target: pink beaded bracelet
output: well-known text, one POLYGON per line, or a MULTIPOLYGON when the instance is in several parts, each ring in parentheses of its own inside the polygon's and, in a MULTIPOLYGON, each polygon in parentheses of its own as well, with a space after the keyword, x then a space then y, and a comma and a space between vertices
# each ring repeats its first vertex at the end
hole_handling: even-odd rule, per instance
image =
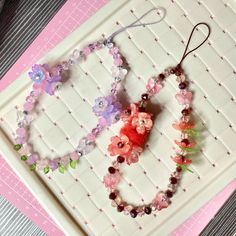
POLYGON ((177 189, 183 170, 189 170, 188 166, 193 162, 188 155, 193 154, 195 144, 194 137, 196 133, 194 129, 194 123, 190 115, 192 110, 191 106, 192 96, 193 98, 192 92, 188 90, 188 84, 181 65, 184 59, 192 52, 201 46, 208 38, 210 34, 210 27, 205 23, 198 23, 192 30, 186 48, 178 65, 172 68, 167 69, 156 77, 149 79, 145 93, 141 95, 141 101, 132 104, 121 114, 121 118, 125 125, 120 130, 119 135, 111 138, 111 143, 108 147, 108 151, 111 156, 117 156, 116 160, 112 162, 112 166, 108 167, 108 173, 104 178, 104 183, 109 192, 109 197, 112 201, 112 206, 116 208, 118 212, 124 212, 125 215, 129 215, 134 218, 137 216, 149 215, 153 211, 160 210, 168 207, 171 202, 170 200, 177 189), (166 191, 159 191, 156 195, 151 203, 139 205, 133 205, 126 202, 122 199, 117 188, 117 187, 121 180, 121 176, 120 165, 126 161, 129 165, 138 162, 140 154, 143 150, 143 145, 153 126, 152 114, 146 111, 147 104, 151 97, 158 92, 162 87, 163 81, 172 74, 176 75, 177 77, 178 86, 180 90, 175 96, 179 104, 183 106, 180 120, 172 125, 173 127, 181 132, 181 141, 175 140, 175 144, 178 146, 179 150, 177 150, 175 155, 171 158, 175 163, 177 165, 175 171, 170 175, 168 187, 166 191), (208 33, 205 39, 196 47, 187 53, 187 51, 192 35, 194 31, 199 25, 203 25, 207 27, 208 33))
POLYGON ((63 174, 68 164, 71 168, 75 168, 80 157, 87 154, 93 150, 95 146, 95 139, 105 128, 117 122, 120 118, 120 113, 122 110, 122 106, 117 97, 118 91, 118 86, 122 80, 124 80, 128 70, 124 66, 124 59, 118 49, 112 41, 115 36, 128 28, 150 25, 158 23, 165 17, 165 9, 158 7, 148 11, 135 21, 129 25, 120 29, 115 32, 105 40, 95 42, 84 47, 81 51, 77 49, 74 50, 68 61, 65 61, 51 68, 46 64, 41 65, 37 64, 33 65, 32 70, 29 75, 34 84, 32 90, 26 98, 23 106, 23 110, 17 112, 17 120, 18 126, 16 133, 14 149, 21 155, 21 160, 25 161, 30 168, 30 170, 36 170, 43 171, 46 175, 50 170, 53 171, 57 169, 63 174), (69 70, 71 66, 86 59, 89 54, 105 47, 107 47, 114 61, 112 69, 112 77, 115 79, 111 86, 111 93, 107 96, 97 98, 93 107, 93 111, 98 117, 98 124, 84 137, 80 139, 77 148, 70 153, 61 157, 52 159, 46 158, 41 158, 38 153, 34 151, 32 146, 29 143, 29 131, 30 125, 33 120, 33 115, 37 103, 44 92, 52 96, 62 85, 65 72, 69 70), (141 19, 154 10, 157 11, 161 11, 163 14, 160 19, 154 22, 144 23, 138 23, 141 19))

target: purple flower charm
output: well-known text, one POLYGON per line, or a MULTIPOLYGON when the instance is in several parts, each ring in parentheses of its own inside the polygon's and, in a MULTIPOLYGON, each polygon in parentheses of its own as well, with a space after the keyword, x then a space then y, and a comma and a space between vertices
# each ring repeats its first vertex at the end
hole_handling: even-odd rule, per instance
POLYGON ((93 112, 100 118, 99 121, 102 126, 106 126, 105 125, 109 126, 114 123, 115 123, 119 120, 120 114, 122 110, 122 106, 117 100, 116 96, 112 95, 111 95, 104 97, 100 97, 95 100, 95 104, 93 107, 93 112))
POLYGON ((36 64, 32 66, 32 72, 30 72, 28 73, 33 82, 38 83, 38 84, 42 82, 43 80, 47 80, 49 76, 49 70, 48 65, 44 64, 45 65, 40 65, 36 64))
POLYGON ((59 86, 61 84, 60 82, 61 80, 60 71, 58 68, 58 67, 53 68, 50 70, 49 66, 46 64, 42 65, 35 64, 32 68, 32 72, 28 72, 30 77, 34 83, 34 87, 33 87, 35 91, 43 91, 51 95, 53 95, 55 91, 59 86))

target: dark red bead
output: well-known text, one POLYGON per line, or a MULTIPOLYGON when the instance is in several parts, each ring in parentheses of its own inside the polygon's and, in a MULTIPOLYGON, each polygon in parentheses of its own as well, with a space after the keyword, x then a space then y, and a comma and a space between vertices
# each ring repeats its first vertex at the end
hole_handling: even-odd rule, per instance
POLYGON ((182 168, 178 166, 177 168, 176 166, 176 171, 179 172, 183 171, 182 170, 182 168))
POLYGON ((151 207, 147 206, 144 208, 144 212, 148 215, 151 214, 152 210, 151 207))
POLYGON ((119 163, 123 163, 125 160, 126 159, 122 156, 118 156, 117 159, 118 164, 119 163))
POLYGON ((114 200, 115 200, 117 196, 115 192, 111 192, 109 195, 109 199, 114 200))
POLYGON ((132 114, 131 113, 131 109, 129 108, 125 110, 125 113, 128 115, 132 114))
POLYGON ((158 80, 162 80, 161 81, 165 79, 165 75, 161 73, 162 74, 159 74, 158 78, 160 79, 158 80))
POLYGON ((189 109, 184 109, 180 112, 185 116, 186 116, 190 114, 191 110, 189 109))
POLYGON ((113 167, 109 167, 108 170, 110 174, 114 174, 116 171, 117 170, 113 167))
POLYGON ((185 89, 187 86, 188 85, 184 82, 181 82, 179 85, 179 89, 185 89))
POLYGON ((188 139, 183 139, 180 141, 186 145, 189 145, 190 143, 188 139))
POLYGON ((173 192, 169 190, 166 191, 166 195, 169 199, 170 198, 173 196, 173 192))
POLYGON ((172 184, 176 184, 178 180, 176 179, 178 178, 172 177, 170 179, 170 183, 172 184))
POLYGON ((124 147, 124 143, 122 142, 118 142, 117 144, 118 148, 123 148, 124 147))
POLYGON ((139 107, 139 112, 145 112, 146 110, 146 108, 142 106, 139 107))
POLYGON ((137 211, 134 209, 133 208, 130 212, 131 217, 134 218, 137 216, 137 211))
POLYGON ((171 74, 175 74, 175 68, 172 68, 170 71, 171 74))
POLYGON ((142 100, 147 101, 149 97, 147 93, 145 93, 141 95, 142 100))
POLYGON ((182 69, 180 65, 177 65, 175 69, 175 72, 174 72, 176 76, 180 76, 182 73, 182 69))
POLYGON ((117 207, 117 211, 120 212, 122 212, 124 209, 124 205, 118 205, 117 207))

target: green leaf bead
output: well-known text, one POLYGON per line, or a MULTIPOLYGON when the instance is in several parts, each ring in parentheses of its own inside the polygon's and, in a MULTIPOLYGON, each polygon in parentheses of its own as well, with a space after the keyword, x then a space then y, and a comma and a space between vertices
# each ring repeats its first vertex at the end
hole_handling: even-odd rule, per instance
POLYGON ((32 171, 36 170, 36 164, 35 163, 31 165, 30 166, 30 170, 32 171))
POLYGON ((188 172, 195 173, 190 169, 189 169, 187 165, 181 164, 177 164, 178 168, 179 167, 184 171, 190 171, 188 172))
POLYGON ((21 149, 22 145, 20 144, 15 144, 14 146, 14 150, 18 151, 19 150, 21 149))
POLYGON ((65 166, 60 164, 59 167, 59 172, 63 174, 65 171, 65 166))
POLYGON ((192 148, 179 147, 183 150, 189 152, 194 152, 196 150, 192 148))
POLYGON ((71 160, 70 163, 71 168, 75 169, 76 167, 77 161, 73 160, 71 160))
POLYGON ((196 130, 192 129, 186 129, 182 131, 187 134, 195 137, 198 136, 198 132, 196 130))
POLYGON ((26 161, 28 159, 26 155, 22 155, 21 158, 22 161, 26 161))
POLYGON ((49 171, 50 170, 48 166, 47 165, 44 169, 44 173, 47 174, 49 171))

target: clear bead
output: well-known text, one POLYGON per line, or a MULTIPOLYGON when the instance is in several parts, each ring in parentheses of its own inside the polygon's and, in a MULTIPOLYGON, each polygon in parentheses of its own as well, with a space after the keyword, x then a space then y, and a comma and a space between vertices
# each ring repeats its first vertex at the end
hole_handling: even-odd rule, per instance
POLYGON ((68 61, 68 65, 71 66, 75 64, 75 62, 74 58, 70 57, 68 61))
POLYGON ((69 69, 69 65, 67 61, 63 61, 62 64, 63 70, 68 70, 69 69))
POLYGON ((113 207, 117 207, 117 203, 113 200, 111 203, 112 208, 113 207))
POLYGON ((80 51, 77 49, 75 49, 72 54, 72 55, 74 59, 78 59, 80 56, 80 51))

